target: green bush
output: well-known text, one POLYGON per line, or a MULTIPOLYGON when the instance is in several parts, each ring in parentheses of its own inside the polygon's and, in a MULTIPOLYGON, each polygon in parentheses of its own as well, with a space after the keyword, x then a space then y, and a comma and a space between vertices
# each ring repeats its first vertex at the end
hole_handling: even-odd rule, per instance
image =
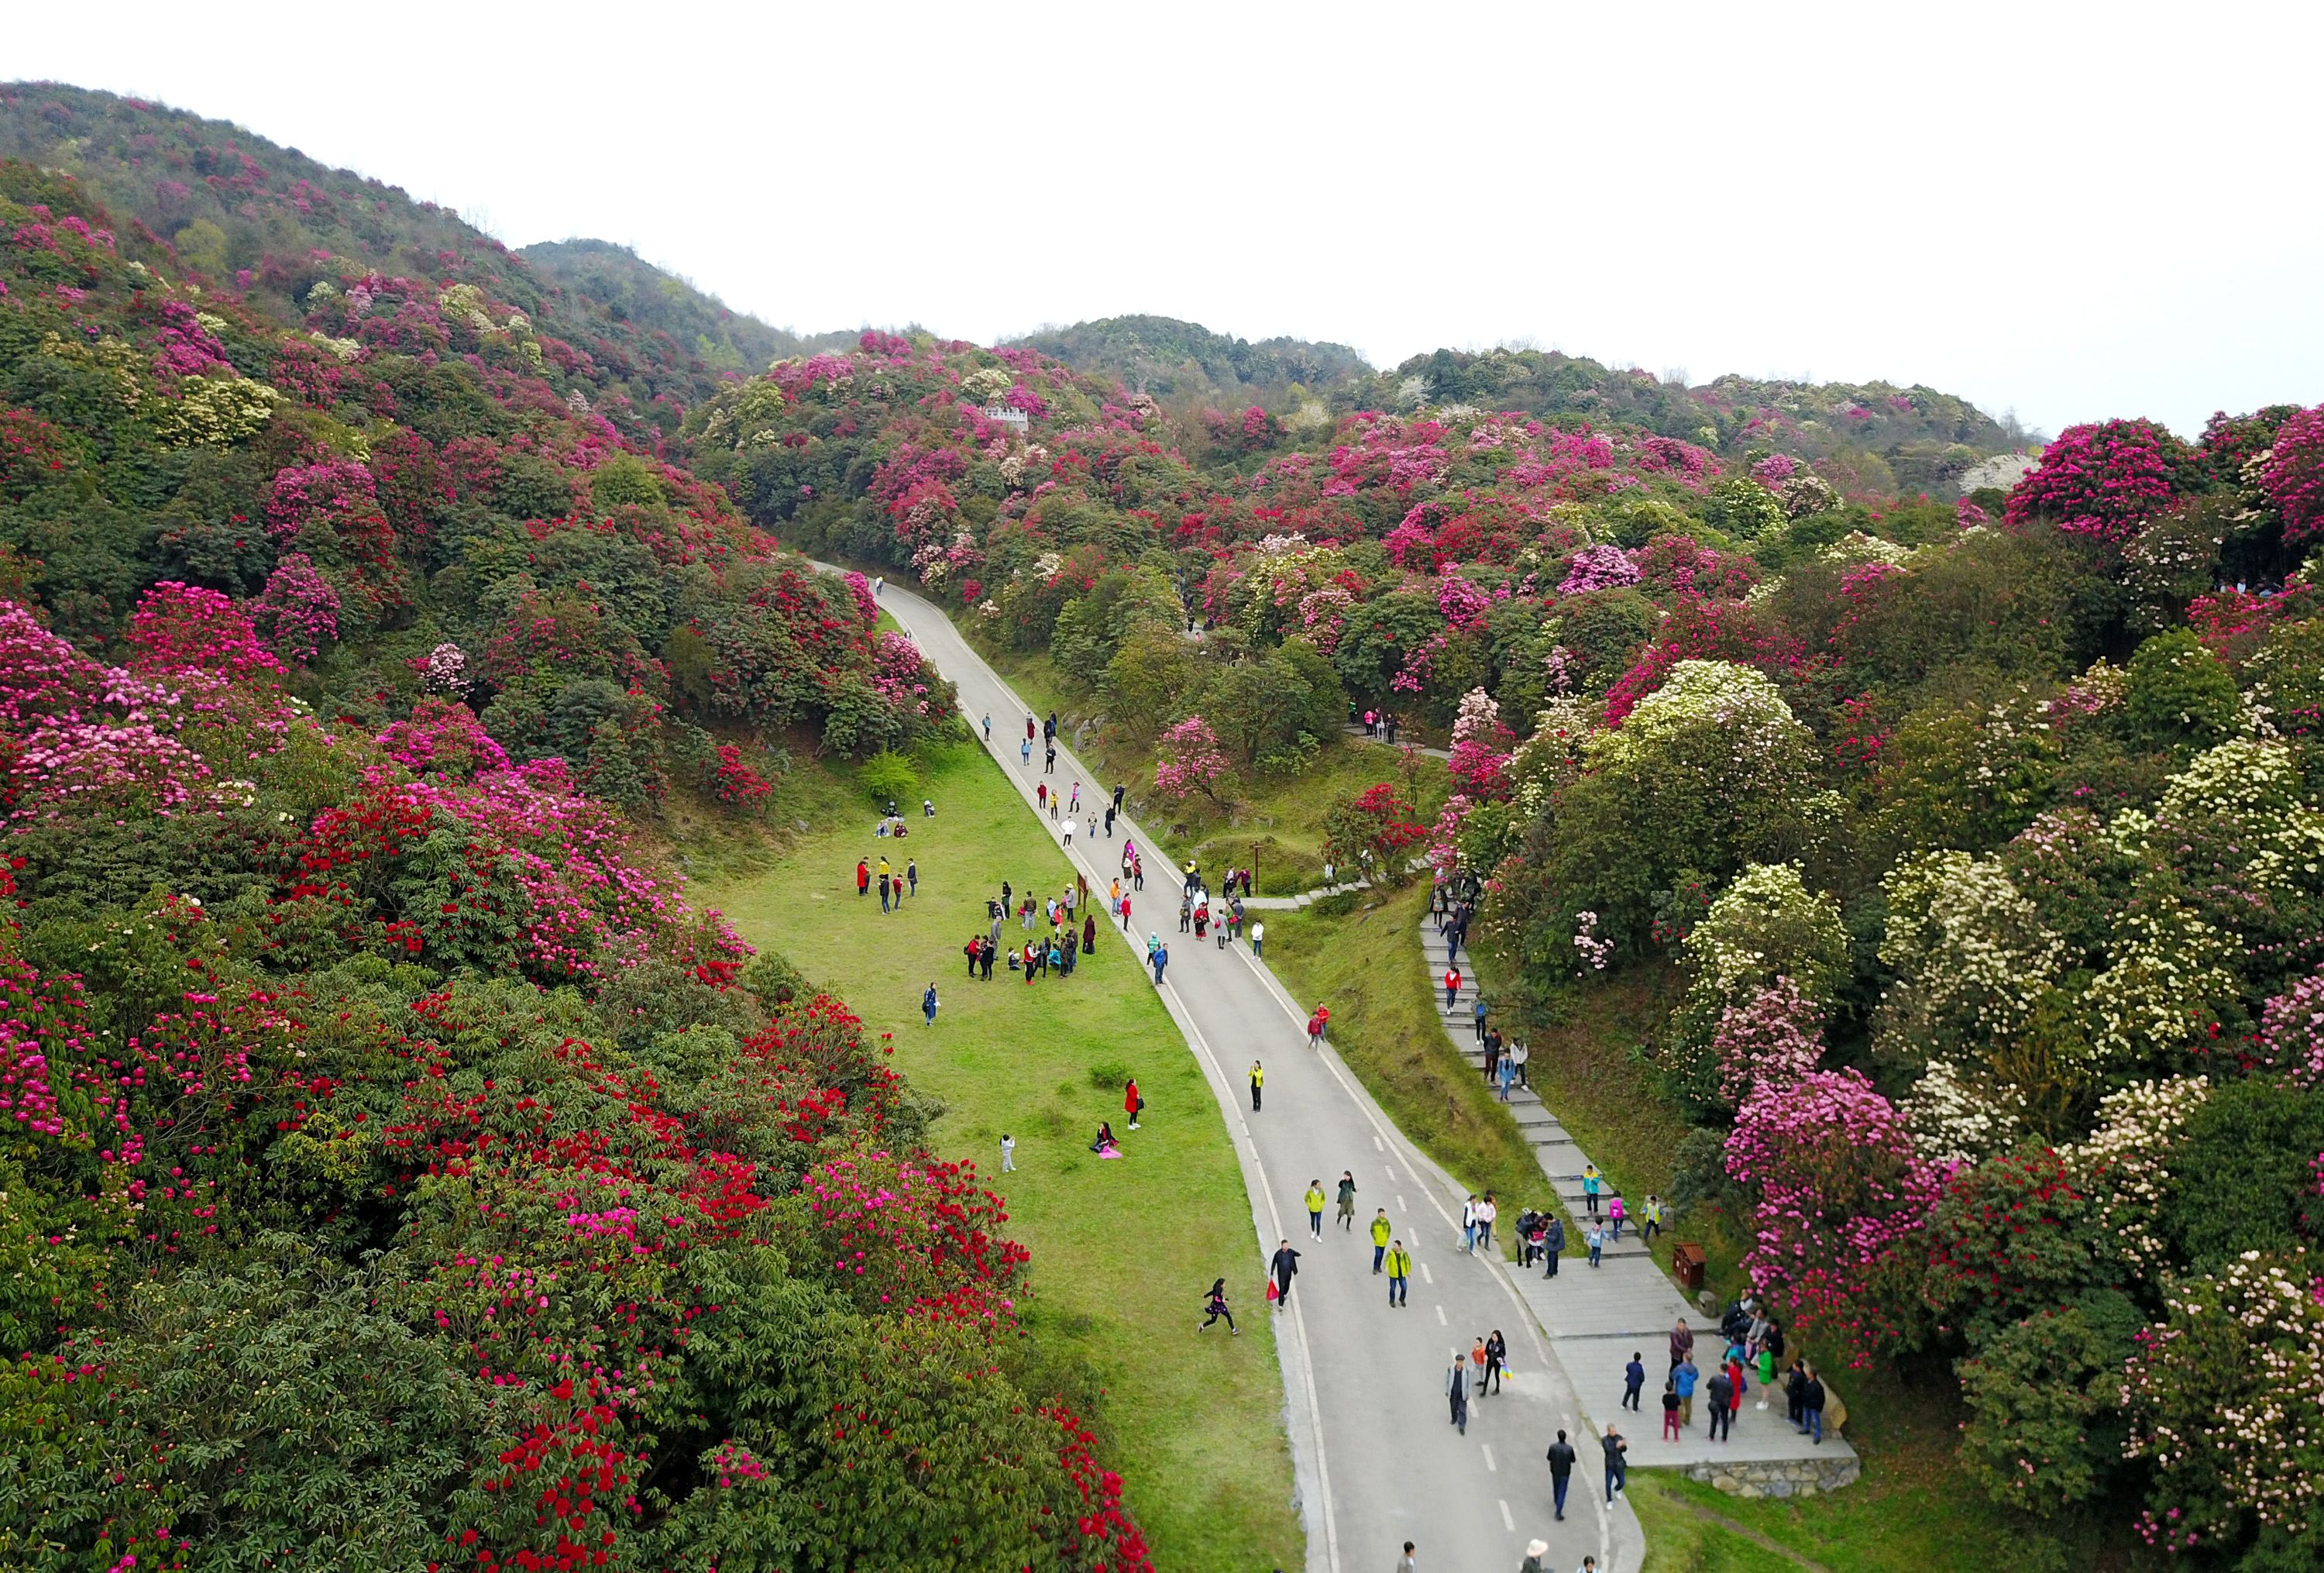
POLYGON ((891 801, 900 805, 908 804, 919 794, 919 779, 908 757, 891 750, 883 750, 871 755, 857 770, 857 783, 868 797, 882 806, 891 801))

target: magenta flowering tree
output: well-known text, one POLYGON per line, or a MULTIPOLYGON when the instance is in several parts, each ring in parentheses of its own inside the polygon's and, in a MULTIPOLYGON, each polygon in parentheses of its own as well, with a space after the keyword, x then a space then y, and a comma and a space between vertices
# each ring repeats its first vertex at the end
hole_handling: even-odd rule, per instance
POLYGON ((1228 763, 1208 722, 1194 714, 1166 730, 1157 741, 1157 789, 1179 802, 1198 793, 1216 803, 1221 802, 1220 788, 1227 774, 1228 763))
POLYGON ((1789 976, 1781 976, 1743 1003, 1724 1009, 1710 1045, 1719 1070, 1720 1097, 1730 1106, 1741 1105, 1754 1091, 1795 1082, 1813 1070, 1821 1054, 1821 1011, 1789 976))
POLYGON ((198 670, 233 678, 254 672, 280 673, 283 669, 260 641, 250 618, 220 592, 166 580, 148 590, 134 613, 128 636, 134 667, 152 673, 198 670))
POLYGON ((301 665, 314 661, 323 643, 337 638, 340 599, 304 552, 291 552, 282 557, 254 606, 254 621, 263 629, 278 655, 301 665))
POLYGON ((1507 797, 1508 791, 1507 771, 1516 740, 1500 720, 1499 706, 1480 686, 1463 696, 1452 729, 1449 769, 1461 793, 1478 800, 1492 800, 1507 797))
POLYGON ((2324 1081, 2324 970, 2297 980, 2284 994, 2269 999, 2264 1004, 2260 1027, 2254 1042, 2259 1059, 2272 1069, 2285 1072, 2299 1085, 2311 1087, 2324 1081))
POLYGON ((1638 583, 1643 576, 1629 556, 1619 548, 1607 543, 1585 548, 1572 559, 1558 591, 1561 596, 1579 595, 1604 589, 1622 588, 1638 583))
POLYGON ((2324 404, 2290 415, 2278 430, 2272 447, 2259 467, 2259 486, 2283 518, 2286 542, 2304 542, 2324 530, 2324 404))
POLYGON ((506 770, 509 757, 464 704, 428 696, 416 703, 411 718, 391 726, 375 740, 388 755, 416 773, 432 773, 451 781, 465 781, 484 772, 506 770))
POLYGON ((2193 459, 2190 449, 2162 425, 2141 418, 2070 427, 2043 450, 2042 461, 2010 492, 2006 519, 2015 526, 2044 517, 2061 531, 2109 542, 2123 541, 2172 501, 2182 469, 2193 459))
POLYGON ((1760 1084, 1746 1096, 1724 1150, 1727 1173, 1750 1194, 1752 1244, 1743 1263, 1756 1289, 1787 1301, 1802 1333, 1828 1337, 1860 1366, 1878 1349, 1913 1342, 1926 1256, 1922 1236, 1947 1176, 1920 1157, 1901 1114, 1859 1072, 1846 1069, 1760 1084))

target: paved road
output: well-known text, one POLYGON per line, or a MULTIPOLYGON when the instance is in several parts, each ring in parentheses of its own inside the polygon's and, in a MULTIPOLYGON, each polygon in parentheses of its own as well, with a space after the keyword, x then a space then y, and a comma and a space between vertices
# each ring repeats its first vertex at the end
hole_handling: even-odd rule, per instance
MULTIPOLYGON (((1548 1567, 1573 1570, 1586 1553, 1610 1573, 1639 1567, 1644 1538, 1626 1501, 1604 1506, 1600 1454, 1572 1389, 1503 1263, 1461 1250, 1458 1188, 1402 1137, 1332 1050, 1307 1048, 1304 1011, 1244 944, 1224 948, 1175 933, 1176 887, 1150 856, 1147 890, 1132 903, 1139 951, 1148 930, 1161 929, 1172 954, 1160 994, 1211 1082, 1245 1171, 1258 1246, 1237 1300, 1240 1314, 1260 1314, 1264 1259, 1284 1237, 1305 1253, 1287 1309, 1277 1311, 1290 1435, 1313 1573, 1367 1573, 1389 1567, 1406 1540, 1416 1541, 1427 1573, 1515 1570, 1531 1537, 1549 1541, 1548 1567), (1517 1373, 1502 1393, 1472 1402, 1466 1437, 1450 1427, 1442 1382, 1452 1353, 1496 1328, 1504 1330, 1517 1373), (1383 1207, 1416 1263, 1407 1309, 1391 1309, 1360 1226, 1383 1207), (1358 1186, 1359 1232, 1340 1234, 1327 1207, 1324 1240, 1310 1241, 1302 1197, 1312 1179, 1332 1193, 1342 1170, 1352 1170, 1358 1186), (1563 1522, 1553 1522, 1545 1449, 1556 1428, 1568 1430, 1582 1456, 1563 1522), (1246 1075, 1254 1058, 1265 1064, 1264 1110, 1251 1112, 1246 1075)), ((1023 767, 1016 753, 1028 711, 937 609, 891 583, 880 601, 958 689, 971 722, 992 715, 994 754, 1031 806, 1042 756, 1023 767)), ((1138 826, 1118 822, 1114 840, 1067 849, 1099 891, 1116 874, 1123 834, 1152 846, 1138 826)), ((1061 747, 1053 785, 1082 781, 1085 802, 1102 795, 1099 781, 1061 747)), ((1204 1284, 1155 1286, 1195 1304, 1204 1284)), ((1167 1357, 1199 1357, 1190 1309, 1187 1351, 1167 1357)))

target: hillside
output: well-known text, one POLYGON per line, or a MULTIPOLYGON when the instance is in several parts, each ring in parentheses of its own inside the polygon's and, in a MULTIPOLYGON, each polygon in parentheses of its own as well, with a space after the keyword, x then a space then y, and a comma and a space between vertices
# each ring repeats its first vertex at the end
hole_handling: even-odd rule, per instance
POLYGON ((525 245, 516 254, 537 271, 605 312, 612 320, 664 335, 681 347, 688 347, 702 365, 722 372, 761 372, 772 360, 853 346, 859 333, 844 331, 806 336, 770 326, 749 313, 738 313, 687 282, 641 260, 631 248, 599 240, 573 239, 525 245))

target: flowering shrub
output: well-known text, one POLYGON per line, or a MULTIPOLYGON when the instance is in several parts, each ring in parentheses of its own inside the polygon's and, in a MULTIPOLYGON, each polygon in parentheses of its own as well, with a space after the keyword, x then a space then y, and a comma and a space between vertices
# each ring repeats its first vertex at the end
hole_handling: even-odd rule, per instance
POLYGON ((386 755, 418 774, 434 773, 453 781, 464 781, 484 773, 503 771, 510 765, 507 754, 481 726, 466 706, 437 699, 423 699, 415 706, 411 719, 392 725, 375 740, 386 755))
POLYGON ((2006 521, 2015 526, 2039 517, 2052 521, 2061 531, 2112 542, 2128 538, 2146 520, 2168 506, 2192 457, 2184 445, 2160 425, 2145 420, 2121 420, 2068 428, 2043 450, 2041 462, 2010 491, 2006 521))
POLYGON ((2287 541, 2307 541, 2324 528, 2324 405, 2291 414, 2277 430, 2271 448, 2257 466, 2258 486, 2282 518, 2287 541))
POLYGON ((323 644, 337 638, 339 596, 316 570, 310 559, 302 552, 285 553, 270 577, 256 604, 254 617, 265 626, 269 641, 280 656, 301 664, 314 661, 323 644))
POLYGON ((761 803, 771 794, 773 786, 742 761, 739 745, 720 744, 715 751, 717 763, 711 786, 712 795, 723 803, 736 807, 750 808, 761 803))
POLYGON ((1358 794, 1339 798, 1323 816, 1323 856, 1342 869, 1360 869, 1372 881, 1401 885, 1410 877, 1406 865, 1410 849, 1425 837, 1426 829, 1413 819, 1414 807, 1387 783, 1379 783, 1358 794))
POLYGON ((1200 715, 1191 716, 1167 729, 1157 741, 1156 787, 1174 800, 1182 800, 1197 793, 1217 803, 1220 787, 1227 775, 1228 763, 1208 723, 1200 715))
POLYGON ((1572 559, 1557 592, 1562 596, 1586 594, 1603 589, 1617 588, 1638 583, 1643 577, 1628 554, 1616 546, 1598 545, 1584 549, 1572 559))
POLYGON ((1779 976, 1744 1002, 1723 1009, 1711 1041, 1711 1053, 1718 1067, 1720 1099, 1731 1106, 1739 1106, 1755 1089, 1795 1080, 1812 1071, 1821 1056, 1821 1009, 1787 976, 1779 976))
POLYGON ((165 580, 146 593, 133 616, 128 637, 138 670, 162 673, 197 670, 235 678, 255 672, 280 673, 282 669, 259 640, 250 618, 217 592, 165 580))

